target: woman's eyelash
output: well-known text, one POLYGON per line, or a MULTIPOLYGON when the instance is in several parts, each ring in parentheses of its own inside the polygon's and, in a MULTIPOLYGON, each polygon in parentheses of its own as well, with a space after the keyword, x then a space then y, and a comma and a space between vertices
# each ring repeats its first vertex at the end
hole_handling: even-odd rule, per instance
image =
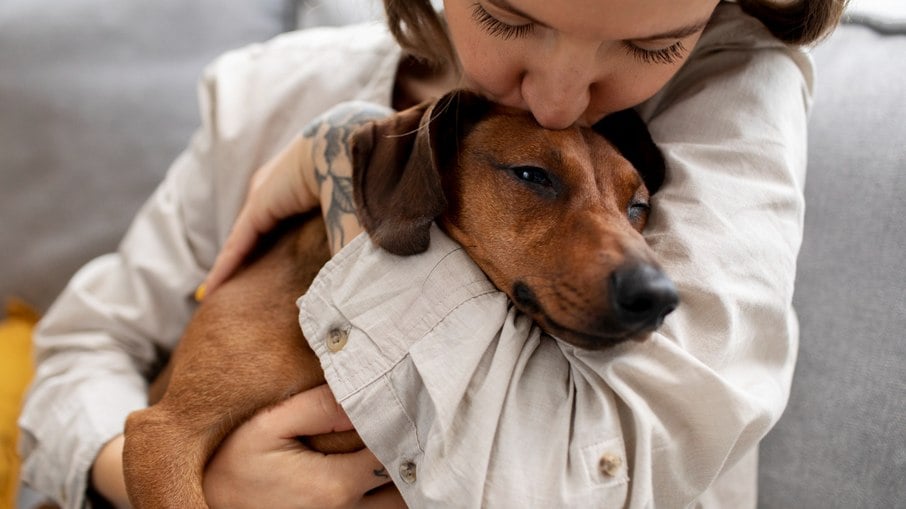
MULTIPOLYGON (((479 3, 474 2, 472 8, 472 14, 475 21, 491 35, 507 40, 525 37, 534 31, 535 26, 532 22, 520 25, 511 25, 503 22, 493 16, 479 3)), ((640 47, 629 41, 625 41, 624 46, 628 52, 644 63, 655 64, 674 64, 686 55, 686 49, 681 40, 666 48, 655 50, 648 50, 640 47)))
POLYGON ((648 50, 635 45, 631 42, 625 40, 624 45, 628 52, 645 63, 654 64, 674 64, 686 55, 686 49, 681 40, 666 48, 655 50, 648 50))
POLYGON ((472 12, 474 20, 491 35, 497 37, 507 40, 517 38, 525 37, 533 32, 535 25, 531 23, 520 25, 510 25, 499 20, 493 16, 477 2, 473 4, 472 12))

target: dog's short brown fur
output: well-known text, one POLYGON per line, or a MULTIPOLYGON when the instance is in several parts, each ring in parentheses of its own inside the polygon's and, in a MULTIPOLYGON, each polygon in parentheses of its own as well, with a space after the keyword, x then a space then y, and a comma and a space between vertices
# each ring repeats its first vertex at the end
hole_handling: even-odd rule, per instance
MULTIPOLYGON (((628 111, 609 117, 591 129, 543 130, 527 113, 496 106, 470 93, 458 92, 359 129, 353 139, 354 191, 361 223, 376 244, 396 254, 413 255, 428 248, 428 229, 435 220, 454 240, 458 241, 495 284, 549 333, 583 348, 599 348, 651 332, 678 302, 674 287, 660 271, 640 233, 647 220, 649 195, 661 185, 664 163, 641 121, 628 111)), ((169 384, 161 401, 127 419, 124 467, 130 499, 139 508, 203 508, 202 474, 207 460, 226 435, 260 409, 324 382, 319 362, 299 330, 295 300, 304 293, 329 255, 323 221, 313 214, 285 223, 242 271, 203 301, 188 327, 164 378, 169 384)), ((312 437, 311 446, 326 453, 355 450, 364 446, 353 431, 339 436, 312 437)))

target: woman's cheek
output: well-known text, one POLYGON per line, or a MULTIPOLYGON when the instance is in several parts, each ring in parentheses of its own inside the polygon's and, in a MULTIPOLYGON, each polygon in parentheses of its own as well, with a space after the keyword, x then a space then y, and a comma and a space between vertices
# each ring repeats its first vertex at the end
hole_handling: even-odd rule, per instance
MULTIPOLYGON (((520 75, 514 58, 506 53, 496 52, 484 52, 476 51, 463 53, 460 57, 465 84, 499 102, 510 103, 514 100, 512 96, 518 92, 520 75)), ((509 104, 513 106, 519 106, 519 104, 509 104)))
POLYGON ((652 68, 652 64, 639 63, 635 65, 635 69, 626 71, 608 82, 596 84, 592 97, 592 108, 609 113, 636 106, 646 101, 659 92, 675 74, 681 64, 652 68))

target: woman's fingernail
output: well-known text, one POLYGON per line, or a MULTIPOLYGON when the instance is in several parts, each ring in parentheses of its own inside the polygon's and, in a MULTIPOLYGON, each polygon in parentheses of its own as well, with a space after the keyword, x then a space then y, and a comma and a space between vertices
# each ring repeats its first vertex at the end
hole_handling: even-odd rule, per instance
POLYGON ((194 296, 194 300, 195 298, 196 302, 200 302, 205 298, 206 292, 206 285, 203 283, 197 287, 194 296))

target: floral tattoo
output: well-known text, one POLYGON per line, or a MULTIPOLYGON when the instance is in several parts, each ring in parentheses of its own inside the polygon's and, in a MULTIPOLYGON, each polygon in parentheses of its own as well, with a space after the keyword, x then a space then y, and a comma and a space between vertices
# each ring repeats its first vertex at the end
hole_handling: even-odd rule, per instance
POLYGON ((369 122, 387 117, 393 113, 392 109, 374 104, 362 102, 349 102, 335 107, 313 120, 303 131, 303 137, 312 140, 313 146, 312 154, 315 179, 319 194, 323 196, 325 185, 329 186, 330 194, 329 201, 323 203, 323 214, 332 251, 337 253, 348 241, 346 224, 355 220, 355 206, 353 198, 351 144, 353 133, 361 126, 369 122))

